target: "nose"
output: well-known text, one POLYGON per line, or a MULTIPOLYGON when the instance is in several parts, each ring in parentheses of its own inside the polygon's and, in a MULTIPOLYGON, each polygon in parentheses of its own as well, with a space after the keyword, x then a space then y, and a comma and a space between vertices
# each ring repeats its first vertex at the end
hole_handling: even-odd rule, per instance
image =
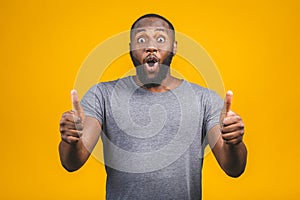
POLYGON ((146 49, 145 49, 147 53, 152 53, 157 52, 158 49, 156 49, 158 48, 152 45, 148 45, 150 46, 146 47, 146 49))
POLYGON ((149 53, 153 53, 158 51, 157 47, 156 46, 153 41, 149 41, 145 49, 146 52, 149 53))

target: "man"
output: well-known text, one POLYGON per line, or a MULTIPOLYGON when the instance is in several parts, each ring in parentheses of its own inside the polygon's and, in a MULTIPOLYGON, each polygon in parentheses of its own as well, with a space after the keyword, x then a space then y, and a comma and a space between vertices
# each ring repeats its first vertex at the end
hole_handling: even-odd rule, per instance
POLYGON ((203 160, 204 148, 208 142, 220 166, 229 176, 238 177, 243 173, 246 163, 247 151, 243 141, 244 127, 241 117, 230 110, 232 99, 232 92, 227 92, 224 103, 218 95, 214 92, 183 80, 177 79, 170 74, 170 65, 173 57, 176 53, 177 46, 173 25, 161 15, 149 14, 141 17, 132 25, 130 37, 130 53, 137 75, 95 85, 86 93, 81 102, 75 90, 71 91, 73 110, 64 113, 60 122, 60 129, 62 140, 59 146, 59 151, 62 164, 67 171, 76 171, 86 162, 101 135, 104 148, 104 157, 107 176, 106 199, 201 199, 201 172, 203 160))

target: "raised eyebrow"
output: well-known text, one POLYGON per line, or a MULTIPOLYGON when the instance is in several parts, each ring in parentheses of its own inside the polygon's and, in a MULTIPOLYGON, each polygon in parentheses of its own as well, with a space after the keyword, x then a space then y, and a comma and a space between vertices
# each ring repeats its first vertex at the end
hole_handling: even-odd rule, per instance
POLYGON ((165 32, 167 31, 163 28, 158 28, 156 29, 154 30, 156 31, 160 31, 165 32))
MULTIPOLYGON (((146 30, 147 29, 143 29, 137 28, 139 29, 135 29, 136 34, 137 33, 141 32, 145 32, 146 30)), ((155 31, 160 31, 165 32, 167 31, 163 28, 156 28, 155 31)))
POLYGON ((141 32, 145 32, 147 30, 145 29, 136 29, 135 32, 137 33, 141 32))

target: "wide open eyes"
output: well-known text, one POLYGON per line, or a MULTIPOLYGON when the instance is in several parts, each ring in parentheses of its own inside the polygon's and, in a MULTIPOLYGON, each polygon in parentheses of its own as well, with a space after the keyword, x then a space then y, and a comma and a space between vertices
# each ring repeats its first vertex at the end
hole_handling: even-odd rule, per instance
POLYGON ((165 42, 165 38, 163 36, 159 36, 157 39, 157 42, 160 43, 164 43, 165 42))
POLYGON ((143 37, 139 37, 137 40, 138 43, 145 43, 146 41, 147 40, 143 37))
MULTIPOLYGON (((156 41, 159 43, 164 43, 166 40, 164 36, 160 36, 156 38, 156 41)), ((141 44, 146 42, 146 38, 144 37, 139 37, 137 40, 138 43, 141 44)))

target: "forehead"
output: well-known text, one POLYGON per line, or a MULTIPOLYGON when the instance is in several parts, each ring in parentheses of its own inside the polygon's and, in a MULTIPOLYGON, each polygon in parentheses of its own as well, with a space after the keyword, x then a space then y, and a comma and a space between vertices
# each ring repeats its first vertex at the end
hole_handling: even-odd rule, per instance
POLYGON ((134 28, 137 29, 150 27, 154 28, 158 27, 162 28, 169 29, 169 26, 167 22, 162 19, 154 17, 147 17, 142 19, 137 22, 134 28))

